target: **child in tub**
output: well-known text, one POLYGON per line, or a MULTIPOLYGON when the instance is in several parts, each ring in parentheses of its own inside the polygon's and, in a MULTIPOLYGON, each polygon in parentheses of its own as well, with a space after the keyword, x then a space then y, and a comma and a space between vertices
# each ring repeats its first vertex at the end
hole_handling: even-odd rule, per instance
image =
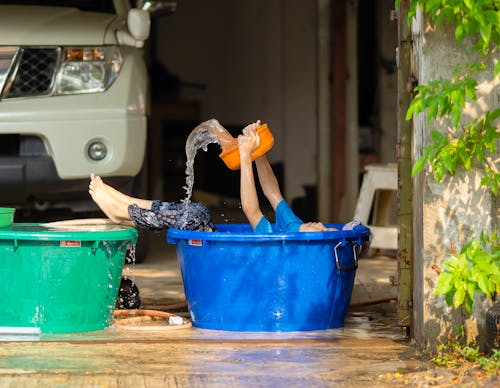
POLYGON ((259 145, 260 139, 256 129, 260 126, 260 120, 245 127, 242 132, 238 137, 238 145, 240 157, 240 192, 242 208, 249 222, 256 233, 288 232, 318 232, 338 230, 334 228, 329 228, 320 222, 309 222, 305 223, 295 215, 289 205, 284 199, 282 195, 275 175, 265 154, 255 160, 260 184, 266 197, 270 203, 276 214, 276 222, 273 226, 263 214, 259 205, 255 184, 253 172, 251 154, 259 145))

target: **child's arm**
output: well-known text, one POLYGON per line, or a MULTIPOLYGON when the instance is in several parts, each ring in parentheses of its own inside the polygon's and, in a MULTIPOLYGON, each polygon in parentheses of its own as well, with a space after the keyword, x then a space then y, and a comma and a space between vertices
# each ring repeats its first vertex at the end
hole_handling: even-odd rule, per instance
POLYGON ((279 203, 284 199, 281 193, 279 185, 277 179, 267 158, 265 154, 263 156, 255 160, 260 184, 262 188, 263 192, 270 203, 272 207, 275 211, 279 203))
POLYGON ((242 208, 247 218, 253 229, 257 226, 263 215, 260 209, 256 190, 252 166, 251 153, 258 147, 260 140, 256 130, 257 125, 251 124, 244 129, 243 134, 238 136, 238 144, 240 156, 240 193, 242 208))

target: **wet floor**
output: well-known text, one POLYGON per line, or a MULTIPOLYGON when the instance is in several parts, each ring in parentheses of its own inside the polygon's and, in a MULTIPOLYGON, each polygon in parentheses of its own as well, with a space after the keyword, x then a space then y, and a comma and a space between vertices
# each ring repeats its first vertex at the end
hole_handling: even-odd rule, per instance
POLYGON ((424 367, 410 347, 391 342, 341 341, 332 346, 332 342, 305 342, 301 341, 273 343, 264 342, 186 341, 166 341, 114 343, 97 342, 90 345, 64 342, 60 343, 4 344, 1 348, 2 355, 0 379, 8 386, 99 386, 154 387, 183 386, 190 387, 253 386, 300 386, 315 387, 339 384, 346 386, 358 386, 360 382, 378 383, 380 376, 387 373, 413 371, 424 367))
MULTIPOLYGON (((59 342, 63 341, 74 342, 119 342, 164 340, 213 341, 255 341, 259 342, 310 341, 371 340, 379 340, 384 339, 402 342, 406 341, 406 329, 396 325, 395 303, 385 303, 361 308, 351 309, 346 318, 344 327, 336 329, 309 331, 279 332, 245 332, 201 329, 187 325, 175 325, 169 324, 168 320, 159 318, 149 322, 144 320, 117 325, 118 320, 107 329, 93 332, 53 334, 0 334, 0 343, 11 342, 59 342)), ((189 318, 188 312, 182 310, 172 314, 179 317, 189 318)))
POLYGON ((247 333, 209 330, 191 328, 171 330, 167 328, 151 331, 129 331, 114 327, 93 333, 31 336, 4 336, 0 345, 0 386, 30 386, 36 378, 38 386, 132 386, 137 387, 192 386, 331 386, 335 384, 354 386, 361 382, 380 383, 380 376, 390 373, 424 370, 429 364, 420 360, 417 352, 405 339, 404 329, 395 326, 395 304, 387 303, 358 309, 349 313, 344 328, 310 332, 268 333, 247 333))

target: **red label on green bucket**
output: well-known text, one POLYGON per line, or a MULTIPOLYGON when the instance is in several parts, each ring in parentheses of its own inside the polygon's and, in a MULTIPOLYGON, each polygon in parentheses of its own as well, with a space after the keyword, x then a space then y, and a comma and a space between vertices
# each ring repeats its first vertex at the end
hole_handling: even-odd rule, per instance
POLYGON ((194 246, 203 246, 203 241, 198 239, 190 239, 188 242, 189 245, 194 246))
POLYGON ((60 241, 60 247, 81 247, 81 241, 71 240, 63 240, 65 241, 60 241))

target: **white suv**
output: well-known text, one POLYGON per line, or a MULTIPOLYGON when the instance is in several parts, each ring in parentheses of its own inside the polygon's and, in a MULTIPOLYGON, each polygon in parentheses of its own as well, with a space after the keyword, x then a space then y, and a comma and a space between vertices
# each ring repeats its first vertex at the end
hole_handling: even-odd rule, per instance
POLYGON ((132 7, 129 0, 60 0, 0 0, 0 187, 0 203, 23 207, 33 204, 39 207, 60 203, 77 208, 83 199, 88 199, 89 174, 93 172, 107 178, 108 182, 123 190, 137 177, 143 167, 146 145, 149 82, 142 47, 149 34, 150 18, 146 8, 175 7, 175 2, 142 1, 137 5, 143 9, 132 7))

